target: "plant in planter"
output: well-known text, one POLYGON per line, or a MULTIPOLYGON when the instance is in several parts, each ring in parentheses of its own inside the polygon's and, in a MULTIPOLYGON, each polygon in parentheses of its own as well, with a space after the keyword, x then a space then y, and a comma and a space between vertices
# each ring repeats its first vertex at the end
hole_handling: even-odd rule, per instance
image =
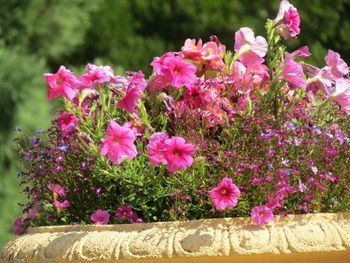
POLYGON ((49 100, 60 99, 63 106, 57 109, 58 117, 47 131, 41 131, 33 138, 21 133, 17 141, 23 161, 22 182, 29 201, 23 205, 25 216, 16 220, 13 231, 18 234, 26 232, 27 227, 75 224, 119 224, 250 216, 257 225, 272 222, 277 215, 348 211, 350 206, 350 131, 350 89, 349 68, 336 51, 329 50, 322 69, 301 61, 312 54, 306 46, 289 53, 282 42, 296 38, 300 31, 300 20, 297 10, 287 0, 281 0, 277 18, 266 23, 267 37, 255 36, 251 28, 241 27, 235 34, 234 50, 228 50, 215 35, 205 44, 201 40, 187 39, 180 51, 167 53, 152 60, 153 73, 147 80, 142 72, 127 72, 126 76, 115 76, 111 67, 88 64, 84 74, 76 76, 62 65, 56 73, 45 73, 49 100))

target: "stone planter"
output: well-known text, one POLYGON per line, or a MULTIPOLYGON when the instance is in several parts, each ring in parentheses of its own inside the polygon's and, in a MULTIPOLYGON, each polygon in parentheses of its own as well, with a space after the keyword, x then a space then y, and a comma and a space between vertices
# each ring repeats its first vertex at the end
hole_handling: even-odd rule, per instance
POLYGON ((0 254, 0 262, 7 263, 18 262, 97 262, 101 263, 110 261, 127 262, 218 262, 222 263, 227 262, 319 262, 350 263, 350 213, 340 213, 338 214, 314 214, 290 216, 286 218, 279 217, 272 223, 262 226, 255 225, 249 218, 236 218, 216 219, 128 225, 84 226, 72 226, 38 227, 29 230, 28 234, 21 236, 7 244, 0 254))

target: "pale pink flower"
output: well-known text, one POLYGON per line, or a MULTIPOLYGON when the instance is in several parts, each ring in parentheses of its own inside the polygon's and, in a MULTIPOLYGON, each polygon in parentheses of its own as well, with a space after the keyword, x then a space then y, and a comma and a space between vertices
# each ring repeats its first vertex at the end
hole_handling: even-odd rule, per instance
POLYGON ((149 153, 149 158, 153 166, 157 166, 160 163, 168 164, 162 151, 162 150, 165 144, 165 140, 168 139, 168 135, 162 132, 158 132, 153 134, 152 134, 149 140, 149 144, 147 145, 148 155, 149 153))
POLYGON ((108 224, 110 216, 110 214, 106 211, 100 209, 98 210, 97 210, 91 215, 91 219, 95 224, 100 225, 108 224))
POLYGON ((341 78, 349 72, 349 68, 345 61, 340 57, 339 53, 329 50, 327 55, 325 58, 326 63, 328 66, 330 71, 334 77, 335 79, 340 78, 341 78))
POLYGON ((252 209, 251 212, 251 218, 258 224, 264 224, 269 222, 274 219, 274 215, 272 209, 266 206, 262 205, 261 206, 257 206, 252 209))
POLYGON ((303 69, 301 65, 293 60, 293 57, 287 52, 285 52, 285 61, 284 66, 281 73, 282 73, 284 79, 291 83, 297 87, 304 88, 304 90, 307 86, 307 85, 306 81, 303 76, 303 69))
POLYGON ((292 5, 286 0, 283 0, 280 2, 278 14, 274 21, 276 28, 277 33, 278 33, 286 39, 291 39, 295 38, 299 33, 300 35, 300 17, 296 8, 292 5))
POLYGON ((193 162, 193 158, 192 156, 195 152, 195 148, 192 144, 186 143, 184 138, 176 136, 164 140, 164 146, 162 151, 166 160, 167 164, 168 171, 172 173, 177 171, 181 169, 184 169, 191 166, 193 162))
POLYGON ((217 44, 214 42, 208 42, 203 45, 201 55, 202 53, 202 58, 206 60, 210 60, 217 56, 218 48, 217 44))
POLYGON ((58 194, 58 195, 63 197, 64 195, 65 197, 66 191, 62 186, 61 186, 57 184, 49 184, 48 183, 47 188, 50 190, 54 193, 58 194))
POLYGON ((62 202, 61 202, 56 199, 54 201, 54 206, 58 209, 62 209, 70 207, 71 205, 70 201, 66 200, 65 200, 62 202))
POLYGON ((73 114, 69 112, 60 112, 59 116, 57 120, 57 126, 62 133, 65 134, 69 132, 71 132, 75 130, 79 122, 79 119, 73 114))
POLYGON ((184 44, 184 46, 180 49, 182 50, 181 53, 185 58, 196 60, 200 60, 201 59, 202 45, 202 41, 200 38, 197 44, 195 39, 187 39, 184 44))
POLYGON ((97 84, 101 84, 107 82, 114 82, 115 78, 112 68, 109 66, 99 66, 92 64, 87 64, 86 69, 89 72, 80 76, 80 79, 82 83, 82 86, 86 88, 93 88, 93 86, 97 84))
POLYGON ((236 206, 238 201, 238 197, 240 196, 240 191, 238 187, 233 183, 231 178, 227 177, 223 178, 219 185, 213 189, 209 191, 209 196, 212 202, 217 210, 222 211, 226 209, 227 208, 232 208, 236 206))
POLYGON ((308 84, 307 88, 308 94, 309 99, 312 101, 314 100, 314 95, 320 90, 321 90, 327 95, 328 95, 332 92, 330 90, 332 86, 332 82, 329 78, 329 69, 325 68, 320 69, 312 65, 306 63, 302 63, 302 67, 304 68, 305 72, 309 78, 307 82, 308 84))
POLYGON ((309 48, 308 46, 304 46, 296 50, 290 54, 293 58, 296 57, 307 57, 311 56, 311 51, 310 53, 309 48))
POLYGON ((136 140, 136 136, 135 132, 131 129, 126 127, 121 126, 112 120, 111 120, 107 128, 106 132, 109 137, 101 139, 102 143, 100 147, 100 155, 107 155, 108 159, 114 164, 118 164, 122 163, 125 158, 130 159, 130 160, 136 157, 137 153, 136 146, 135 148, 134 141, 136 140))
POLYGON ((241 27, 235 34, 235 40, 234 51, 238 54, 238 58, 245 66, 249 66, 250 64, 263 63, 264 61, 263 57, 266 55, 268 46, 266 41, 263 37, 259 36, 255 37, 252 29, 245 27, 241 27))
POLYGON ((341 78, 343 79, 337 79, 335 83, 335 91, 329 96, 340 105, 342 110, 347 114, 350 115, 350 79, 345 79, 341 78))
POLYGON ((79 81, 71 71, 67 69, 63 66, 60 66, 59 70, 55 74, 49 73, 45 73, 44 76, 46 80, 48 87, 48 100, 51 100, 58 97, 62 96, 66 97, 69 101, 73 100, 77 92, 77 89, 79 89, 81 85, 80 81, 79 81))
POLYGON ((142 90, 144 90, 147 85, 147 83, 144 79, 144 75, 142 71, 138 71, 135 75, 132 76, 129 83, 124 97, 119 100, 117 104, 117 107, 123 109, 128 113, 130 113, 134 112, 137 104, 137 101, 141 98, 141 94, 142 90))

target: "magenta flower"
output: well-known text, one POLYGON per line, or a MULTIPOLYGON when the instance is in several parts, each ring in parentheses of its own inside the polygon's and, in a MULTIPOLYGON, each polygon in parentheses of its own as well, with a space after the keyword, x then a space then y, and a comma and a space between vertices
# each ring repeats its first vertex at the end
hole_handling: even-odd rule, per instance
POLYGON ((325 58, 326 63, 328 66, 330 71, 335 79, 341 78, 349 72, 349 68, 345 61, 340 57, 339 53, 335 52, 331 50, 328 50, 328 53, 326 57, 325 58))
POLYGON ((92 64, 87 64, 86 69, 89 73, 84 74, 80 76, 80 79, 82 83, 82 86, 88 88, 93 88, 93 86, 97 84, 101 84, 107 82, 114 82, 115 78, 112 68, 109 66, 99 66, 92 64))
POLYGON ((70 102, 74 98, 77 92, 77 89, 79 89, 81 85, 80 81, 76 78, 72 72, 64 67, 65 66, 60 66, 58 72, 54 74, 50 73, 45 73, 44 76, 48 85, 49 89, 48 90, 48 100, 51 100, 57 97, 63 96, 66 97, 70 102))
POLYGON ((300 34, 300 17, 296 8, 292 5, 286 0, 283 0, 280 2, 278 14, 274 21, 276 28, 277 33, 278 33, 286 39, 292 39, 296 37, 296 36, 300 34))
POLYGON ((134 214, 132 209, 130 205, 124 205, 120 207, 116 210, 116 212, 115 216, 119 219, 124 219, 131 220, 134 214))
POLYGON ((69 132, 74 131, 79 122, 79 119, 73 114, 69 112, 60 112, 59 116, 57 120, 57 126, 61 131, 64 135, 65 134, 69 132))
POLYGON ((58 195, 63 197, 64 195, 65 197, 66 191, 62 186, 61 186, 57 184, 48 184, 47 186, 49 190, 50 190, 54 193, 58 194, 58 195))
POLYGON ((263 58, 267 52, 267 41, 262 37, 258 35, 255 39, 254 33, 251 28, 245 27, 241 27, 235 34, 235 41, 234 50, 237 54, 238 58, 242 63, 243 65, 247 66, 258 63, 260 64, 264 62, 263 58))
POLYGON ((13 225, 13 233, 16 235, 20 235, 24 233, 25 233, 25 232, 27 228, 26 224, 25 226, 26 220, 26 219, 21 217, 16 219, 13 225))
POLYGON ((217 210, 222 211, 226 209, 227 208, 232 208, 236 206, 238 201, 238 198, 240 194, 240 191, 238 187, 233 183, 231 178, 227 177, 223 178, 219 185, 213 189, 209 191, 209 196, 212 202, 217 210))
POLYGON ((254 221, 258 224, 264 224, 269 222, 274 219, 274 215, 272 209, 266 206, 262 205, 261 206, 257 206, 252 209, 251 212, 251 216, 254 221))
POLYGON ((340 105, 342 110, 347 114, 350 115, 350 79, 338 79, 336 80, 335 91, 329 96, 340 105))
POLYGON ((101 139, 102 143, 100 147, 100 155, 107 155, 108 159, 114 164, 118 164, 122 163, 125 158, 131 160, 136 157, 137 153, 136 146, 135 148, 134 141, 136 140, 136 136, 135 132, 131 129, 126 127, 121 126, 112 120, 111 120, 107 128, 106 132, 109 137, 101 139))
POLYGON ((148 143, 147 148, 150 160, 153 166, 156 166, 160 163, 168 164, 162 151, 162 150, 165 144, 165 140, 168 139, 168 135, 162 132, 158 132, 153 134, 152 134, 149 140, 149 145, 148 143))
POLYGON ((91 219, 95 224, 100 225, 108 224, 110 216, 110 214, 106 211, 100 209, 98 210, 97 210, 91 215, 91 219))
POLYGON ((195 151, 195 147, 189 143, 185 143, 185 138, 175 136, 171 138, 164 141, 164 146, 162 151, 166 160, 168 171, 172 173, 177 171, 181 169, 184 169, 191 166, 193 162, 192 156, 195 151))
POLYGON ((65 200, 62 202, 61 202, 56 199, 54 201, 54 206, 58 209, 62 209, 70 207, 71 205, 70 201, 66 200, 65 200))
POLYGON ((119 100, 118 104, 117 102, 117 107, 121 109, 124 109, 127 113, 131 113, 135 111, 136 106, 137 102, 141 97, 141 93, 143 89, 147 86, 147 82, 144 79, 144 74, 140 71, 138 71, 131 79, 128 85, 125 96, 119 100))
POLYGON ((304 88, 304 90, 307 86, 307 85, 306 81, 303 76, 303 69, 301 65, 293 60, 293 57, 287 52, 285 52, 285 64, 282 70, 282 72, 283 78, 297 87, 304 88))

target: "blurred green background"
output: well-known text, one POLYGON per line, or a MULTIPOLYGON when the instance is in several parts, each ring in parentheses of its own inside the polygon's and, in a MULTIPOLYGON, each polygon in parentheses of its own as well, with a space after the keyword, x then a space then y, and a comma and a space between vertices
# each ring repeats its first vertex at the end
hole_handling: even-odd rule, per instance
MULTIPOLYGON (((56 72, 61 63, 77 72, 81 71, 86 63, 91 62, 111 65, 119 74, 125 70, 135 71, 141 69, 147 74, 151 73, 150 63, 153 57, 162 55, 165 51, 180 50, 185 38, 201 38, 205 41, 214 33, 231 50, 234 43, 234 33, 241 25, 253 28, 256 34, 264 35, 264 24, 267 18, 275 18, 279 1, 257 0, 253 1, 235 0, 98 0, 91 1, 75 0, 0 0, 0 158, 0 248, 9 240, 13 238, 12 225, 15 218, 21 216, 21 208, 16 204, 23 199, 19 185, 16 151, 13 146, 13 140, 15 133, 12 129, 18 124, 25 132, 33 132, 38 128, 47 129, 52 118, 49 114, 50 106, 46 100, 47 89, 43 77, 43 72, 56 72)), ((345 60, 350 64, 350 21, 348 17, 350 13, 350 0, 290 0, 298 9, 301 16, 301 36, 288 44, 291 50, 302 45, 309 45, 313 54, 311 62, 323 67, 323 58, 329 48, 340 52, 345 60)))

